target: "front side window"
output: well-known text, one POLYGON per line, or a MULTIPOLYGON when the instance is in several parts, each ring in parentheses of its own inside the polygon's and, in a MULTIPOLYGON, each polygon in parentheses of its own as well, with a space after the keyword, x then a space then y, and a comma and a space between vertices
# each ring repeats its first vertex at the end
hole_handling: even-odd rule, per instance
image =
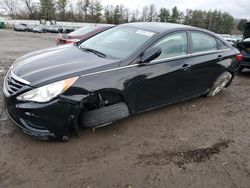
POLYGON ((193 53, 202 52, 217 50, 217 43, 214 37, 210 36, 209 35, 198 32, 193 32, 191 33, 192 41, 192 51, 193 53))
POLYGON ((116 27, 111 29, 110 29, 99 34, 83 42, 80 46, 80 48, 86 48, 93 49, 96 51, 101 52, 101 53, 114 58, 121 59, 125 58, 129 56, 134 52, 142 45, 154 36, 156 33, 150 31, 142 30, 136 28, 124 27, 116 27))
POLYGON ((154 60, 157 60, 174 57, 183 55, 187 54, 187 37, 186 32, 179 32, 181 33, 177 33, 169 35, 165 37, 155 44, 153 47, 158 47, 162 49, 161 55, 156 59, 154 60))

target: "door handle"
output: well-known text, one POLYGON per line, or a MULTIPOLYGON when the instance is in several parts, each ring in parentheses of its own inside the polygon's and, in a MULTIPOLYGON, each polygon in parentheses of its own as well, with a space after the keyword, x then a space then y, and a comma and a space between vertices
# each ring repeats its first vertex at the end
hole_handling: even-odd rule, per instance
POLYGON ((218 59, 221 60, 223 59, 223 55, 218 55, 218 59))
POLYGON ((183 70, 189 70, 187 69, 191 68, 192 65, 188 64, 183 64, 182 67, 183 70))

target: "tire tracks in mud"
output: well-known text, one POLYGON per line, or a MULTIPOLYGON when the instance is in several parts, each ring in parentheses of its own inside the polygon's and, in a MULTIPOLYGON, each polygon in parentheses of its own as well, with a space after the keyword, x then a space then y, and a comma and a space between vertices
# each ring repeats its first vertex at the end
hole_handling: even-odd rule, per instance
POLYGON ((140 161, 135 164, 140 164, 142 163, 146 165, 161 166, 163 166, 172 163, 179 167, 180 168, 184 168, 185 170, 185 164, 192 163, 199 163, 204 162, 212 157, 213 155, 218 154, 224 149, 228 148, 230 143, 234 143, 233 142, 232 140, 222 140, 209 147, 205 148, 201 148, 184 151, 171 152, 171 151, 156 152, 148 154, 142 154, 138 155, 137 159, 140 161))

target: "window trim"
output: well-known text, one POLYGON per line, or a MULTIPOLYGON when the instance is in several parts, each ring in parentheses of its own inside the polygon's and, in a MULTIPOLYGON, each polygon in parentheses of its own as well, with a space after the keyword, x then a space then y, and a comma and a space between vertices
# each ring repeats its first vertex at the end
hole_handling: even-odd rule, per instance
POLYGON ((214 50, 201 52, 186 54, 187 55, 182 55, 173 57, 167 58, 156 60, 154 60, 148 63, 157 63, 162 61, 166 62, 174 60, 182 59, 184 58, 195 57, 203 55, 207 55, 216 53, 229 51, 231 50, 229 47, 228 49, 214 50))
MULTIPOLYGON (((187 54, 173 57, 159 59, 153 60, 147 63, 148 65, 155 63, 162 63, 177 60, 186 58, 195 57, 203 55, 207 55, 217 53, 229 51, 232 49, 230 47, 226 45, 228 48, 223 49, 219 49, 219 45, 217 40, 219 40, 224 43, 224 42, 220 40, 220 39, 213 35, 202 31, 196 30, 178 30, 180 31, 175 31, 168 33, 160 38, 147 48, 140 56, 148 49, 152 48, 154 45, 164 38, 172 34, 181 33, 186 33, 187 37, 187 54), (193 53, 192 51, 191 32, 198 32, 209 36, 215 39, 217 46, 217 50, 213 50, 200 52, 193 53)), ((134 64, 141 65, 137 63, 136 63, 134 64)))

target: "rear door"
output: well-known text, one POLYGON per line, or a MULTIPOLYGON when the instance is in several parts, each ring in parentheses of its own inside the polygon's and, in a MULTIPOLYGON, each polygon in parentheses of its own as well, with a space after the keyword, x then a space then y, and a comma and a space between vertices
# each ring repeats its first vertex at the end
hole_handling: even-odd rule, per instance
POLYGON ((225 66, 230 66, 232 59, 226 55, 226 51, 230 50, 229 48, 221 49, 218 44, 218 40, 213 36, 203 32, 197 31, 190 31, 189 34, 191 47, 192 59, 192 81, 193 95, 197 95, 206 92, 212 85, 215 80, 220 74, 226 70, 225 66))

